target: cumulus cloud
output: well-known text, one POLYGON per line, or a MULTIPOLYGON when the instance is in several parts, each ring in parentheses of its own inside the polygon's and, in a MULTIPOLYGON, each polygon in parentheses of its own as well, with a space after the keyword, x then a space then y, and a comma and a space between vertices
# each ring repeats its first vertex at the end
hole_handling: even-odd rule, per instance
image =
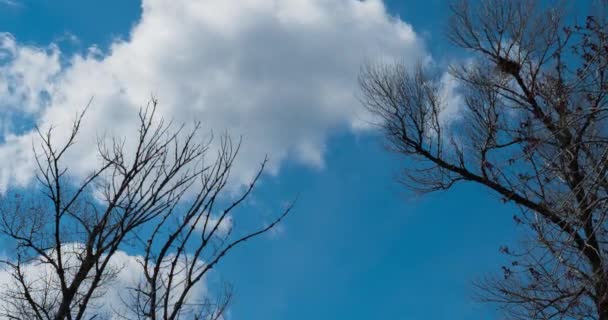
POLYGON ((43 48, 19 46, 16 41, 10 34, 0 32, 0 98, 0 107, 3 123, 10 124, 2 126, 4 131, 14 130, 9 121, 12 117, 32 115, 38 113, 47 102, 48 94, 52 89, 54 78, 61 70, 59 59, 60 52, 57 46, 53 45, 43 48))
MULTIPOLYGON (((108 272, 114 275, 98 289, 96 296, 87 307, 89 316, 97 315, 110 319, 136 318, 131 309, 134 297, 132 289, 144 281, 142 269, 142 256, 130 255, 123 251, 117 251, 111 258, 107 268, 108 272)), ((22 266, 22 271, 25 276, 26 282, 30 284, 33 297, 39 304, 51 303, 52 299, 60 295, 59 282, 56 274, 49 264, 40 263, 38 258, 29 263, 22 266)), ((79 264, 78 260, 83 250, 83 246, 77 243, 62 245, 63 255, 62 261, 67 271, 79 264)), ((12 269, 7 268, 0 268, 0 297, 6 297, 19 288, 12 274, 12 269)), ((203 281, 198 282, 192 289, 187 297, 187 304, 202 301, 211 294, 206 283, 207 278, 203 278, 203 281)), ((19 314, 13 309, 14 305, 4 301, 0 306, 0 313, 13 314, 19 314)), ((175 278, 175 283, 179 283, 174 290, 181 293, 178 289, 185 278, 185 273, 178 273, 175 278)), ((56 255, 50 250, 47 254, 56 259, 56 255)), ((175 295, 171 295, 170 299, 176 299, 175 295)), ((1 315, 0 319, 6 319, 1 315)), ((201 260, 200 265, 204 265, 201 260)))
POLYGON ((35 136, 32 130, 15 128, 15 123, 54 124, 58 140, 69 130, 69 121, 94 97, 76 147, 69 158, 73 174, 85 174, 97 163, 95 140, 102 134, 129 136, 136 130, 137 111, 152 94, 159 98, 161 115, 177 122, 201 121, 210 130, 243 137, 240 159, 232 173, 241 183, 249 180, 266 154, 270 155, 270 173, 277 173, 281 163, 287 159, 321 169, 327 137, 337 130, 363 128, 362 113, 356 98, 357 76, 361 64, 368 58, 403 59, 414 64, 427 57, 422 42, 409 24, 389 15, 381 0, 251 0, 233 1, 143 0, 141 18, 134 26, 126 39, 114 41, 105 52, 93 46, 87 53, 65 57, 56 45, 38 47, 22 45, 9 34, 0 34, 0 117, 5 125, 0 147, 0 191, 13 184, 23 185, 32 179, 32 140, 35 136))

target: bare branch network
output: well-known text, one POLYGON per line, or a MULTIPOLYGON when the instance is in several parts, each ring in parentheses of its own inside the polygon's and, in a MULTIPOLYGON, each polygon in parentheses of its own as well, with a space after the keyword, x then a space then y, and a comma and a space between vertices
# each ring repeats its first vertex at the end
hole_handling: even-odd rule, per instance
POLYGON ((238 233, 233 230, 232 217, 251 194, 264 169, 266 159, 254 178, 238 197, 232 199, 224 192, 240 146, 225 135, 211 149, 211 140, 201 140, 199 123, 191 130, 165 121, 157 115, 157 100, 152 99, 148 106, 140 109, 135 150, 126 149, 124 139, 98 140, 100 167, 78 184, 69 175, 70 164, 65 161, 65 155, 75 143, 85 113, 78 115, 66 142, 59 146, 53 135, 53 130, 39 131, 41 144, 36 155, 38 170, 36 187, 26 193, 10 193, 2 197, 0 231, 14 243, 14 257, 3 262, 13 281, 11 285, 2 289, 1 316, 10 319, 176 319, 220 319, 231 297, 230 285, 217 292, 201 296, 202 281, 226 254, 239 245, 272 229, 291 211, 292 203, 271 222, 257 229, 238 233), (137 259, 137 282, 121 297, 122 305, 109 308, 98 303, 122 268, 114 259, 127 247, 143 253, 137 259))
POLYGON ((522 211, 514 216, 516 223, 528 227, 533 237, 520 249, 501 248, 502 252, 512 257, 512 265, 504 266, 502 275, 479 283, 484 300, 496 302, 503 306, 508 316, 515 319, 608 319, 608 130, 608 21, 605 4, 599 4, 592 15, 570 25, 560 8, 539 8, 537 1, 518 0, 512 1, 489 0, 473 4, 463 0, 453 5, 448 35, 452 43, 474 54, 471 62, 450 68, 450 74, 459 84, 459 93, 463 101, 462 118, 447 123, 440 118, 448 102, 441 94, 441 85, 430 66, 422 66, 412 72, 399 63, 364 65, 360 75, 360 86, 363 92, 362 101, 379 120, 378 125, 384 130, 388 148, 412 160, 410 166, 404 169, 403 183, 424 192, 448 189, 458 182, 472 182, 483 186, 499 195, 504 202, 515 203, 522 211))

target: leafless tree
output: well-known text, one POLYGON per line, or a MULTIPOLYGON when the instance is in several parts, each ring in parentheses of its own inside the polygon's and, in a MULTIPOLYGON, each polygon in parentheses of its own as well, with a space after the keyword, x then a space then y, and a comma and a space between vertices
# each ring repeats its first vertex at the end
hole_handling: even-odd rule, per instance
POLYGON ((237 233, 232 231, 231 217, 251 193, 264 169, 265 160, 255 177, 239 197, 234 198, 224 193, 240 145, 223 136, 217 144, 201 139, 199 123, 191 130, 164 121, 157 114, 157 99, 140 110, 134 150, 126 147, 125 139, 98 140, 99 167, 79 183, 71 175, 64 156, 75 143, 85 111, 77 117, 67 141, 60 146, 54 139, 53 130, 39 131, 40 148, 36 148, 37 185, 24 191, 9 193, 3 199, 0 230, 15 246, 12 258, 3 261, 13 280, 12 285, 2 289, 2 316, 11 319, 97 319, 101 318, 180 319, 220 319, 231 297, 230 286, 213 296, 198 297, 201 281, 234 246, 269 231, 291 211, 291 204, 272 221, 256 230, 237 233), (112 263, 113 258, 123 248, 139 249, 144 254, 137 260, 140 267, 141 281, 133 284, 131 291, 120 297, 126 306, 102 315, 99 301, 122 268, 112 263))
POLYGON ((489 0, 473 3, 462 1, 453 4, 448 36, 454 44, 472 53, 470 61, 450 68, 449 74, 457 83, 462 106, 457 118, 449 119, 445 110, 450 101, 438 73, 430 66, 421 66, 412 71, 400 63, 370 64, 364 66, 360 75, 363 103, 378 118, 390 149, 411 159, 404 171, 403 182, 420 191, 446 190, 458 182, 472 182, 483 186, 499 195, 503 202, 516 204, 521 210, 514 215, 515 223, 528 227, 530 237, 516 248, 501 247, 502 252, 512 257, 512 264, 503 267, 501 276, 490 277, 479 283, 484 300, 500 303, 509 317, 517 319, 591 319, 608 320, 608 146, 608 30, 606 3, 595 2, 592 14, 577 21, 566 14, 567 3, 560 7, 541 7, 537 1, 516 0, 512 1, 489 0))

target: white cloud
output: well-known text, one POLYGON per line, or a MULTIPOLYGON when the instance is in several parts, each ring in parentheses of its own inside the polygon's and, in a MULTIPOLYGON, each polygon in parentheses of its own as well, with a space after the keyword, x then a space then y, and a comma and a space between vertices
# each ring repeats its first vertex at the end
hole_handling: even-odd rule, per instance
POLYGON ((443 107, 439 114, 439 120, 442 126, 448 126, 451 122, 456 121, 462 118, 462 113, 463 99, 462 95, 458 92, 459 88, 458 80, 448 72, 444 72, 439 80, 439 96, 443 105, 443 107))
MULTIPOLYGON (((178 122, 201 120, 207 128, 244 137, 240 160, 232 172, 241 183, 248 180, 266 154, 271 156, 270 171, 276 174, 283 160, 292 159, 313 167, 322 167, 326 139, 335 130, 360 128, 362 115, 356 96, 356 81, 360 66, 366 58, 404 59, 414 64, 427 57, 421 41, 410 25, 388 14, 381 0, 251 0, 231 1, 143 0, 141 18, 125 40, 116 40, 105 53, 94 47, 86 54, 63 58, 55 45, 44 48, 20 45, 8 34, 0 35, 0 99, 0 119, 15 124, 14 110, 27 114, 35 122, 59 127, 56 134, 67 133, 69 121, 95 96, 77 145, 70 157, 74 174, 85 174, 96 162, 95 136, 106 132, 123 136, 134 132, 137 111, 152 93, 159 98, 163 115, 178 122), (70 61, 61 67, 60 59, 70 61)), ((4 141, 0 147, 0 191, 12 184, 26 184, 32 177, 31 143, 33 132, 4 128, 4 141)))
POLYGON ((195 228, 198 232, 205 232, 206 235, 210 234, 213 231, 216 236, 220 237, 224 237, 228 235, 232 231, 233 227, 233 219, 231 215, 226 215, 220 222, 220 216, 214 215, 206 216, 208 215, 203 215, 200 220, 196 223, 195 228), (212 230, 216 228, 215 232, 212 230))
POLYGON ((19 6, 19 2, 18 2, 15 0, 0 0, 0 5, 13 6, 19 6))
POLYGON ((45 104, 45 95, 51 92, 54 78, 61 70, 59 59, 60 52, 57 46, 51 45, 46 48, 40 48, 24 46, 19 46, 10 34, 0 33, 0 96, 4 99, 0 99, 0 109, 5 113, 9 111, 30 114, 40 112, 40 108, 45 104))
MULTIPOLYGON (((109 272, 115 273, 115 277, 102 285, 98 290, 96 296, 88 306, 87 312, 90 316, 95 315, 106 316, 111 319, 137 318, 130 309, 128 305, 134 298, 132 289, 144 280, 141 263, 142 257, 128 254, 123 251, 117 251, 111 258, 107 268, 109 272)), ((22 270, 25 275, 27 282, 31 284, 32 292, 36 301, 42 302, 45 287, 51 288, 46 299, 51 299, 60 294, 58 278, 52 269, 48 264, 37 263, 35 259, 33 262, 23 265, 22 270)), ((78 266, 78 256, 82 254, 83 246, 76 243, 63 245, 63 256, 64 266, 68 269, 78 266)), ((9 268, 0 268, 0 297, 18 288, 9 268)), ((211 294, 206 285, 207 278, 204 278, 191 289, 186 301, 192 303, 201 301, 211 294)), ((179 287, 185 277, 185 273, 178 273, 175 279, 176 286, 174 291, 178 292, 179 287)), ((11 305, 0 301, 0 313, 12 313, 11 305)), ((56 255, 50 251, 46 252, 56 259, 56 255)), ((174 293, 171 298, 176 299, 174 293)), ((200 265, 204 265, 201 260, 200 265)), ((4 319, 1 315, 0 319, 4 319)))

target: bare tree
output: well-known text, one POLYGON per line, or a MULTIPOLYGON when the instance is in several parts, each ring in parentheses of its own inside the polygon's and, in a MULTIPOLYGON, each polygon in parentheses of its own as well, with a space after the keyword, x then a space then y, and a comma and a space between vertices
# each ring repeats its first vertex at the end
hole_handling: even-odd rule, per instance
POLYGON ((479 284, 485 300, 499 303, 510 317, 517 319, 591 319, 608 320, 608 145, 608 23, 605 4, 597 3, 591 15, 578 22, 565 15, 563 9, 539 7, 537 1, 516 0, 512 1, 489 0, 473 4, 463 1, 453 4, 448 36, 454 44, 472 53, 472 59, 463 65, 451 67, 450 74, 458 84, 463 106, 458 119, 446 119, 445 107, 449 102, 438 76, 429 66, 421 66, 413 71, 400 64, 369 64, 363 67, 360 77, 363 104, 378 118, 390 149, 412 160, 404 170, 403 182, 420 191, 446 190, 458 182, 474 182, 499 195, 503 202, 515 204, 522 210, 514 215, 515 223, 529 227, 531 237, 515 249, 503 246, 500 251, 512 257, 512 264, 503 267, 502 275, 488 278, 479 284))
POLYGON ((125 139, 98 140, 100 166, 79 184, 69 173, 70 163, 65 163, 65 155, 75 143, 84 112, 77 117, 67 141, 59 147, 51 131, 38 131, 41 143, 36 156, 38 184, 27 191, 4 195, 0 225, 2 233, 15 245, 14 258, 3 261, 13 279, 13 285, 3 289, 3 316, 12 319, 88 319, 99 318, 184 319, 220 319, 231 297, 229 285, 214 297, 196 295, 202 281, 224 256, 236 246, 271 229, 290 212, 291 204, 272 221, 256 230, 234 234, 230 218, 251 193, 264 169, 265 160, 247 189, 231 203, 226 202, 231 198, 224 194, 239 146, 223 136, 215 153, 210 140, 201 140, 199 123, 191 131, 164 121, 157 114, 157 100, 152 99, 148 106, 140 110, 135 149, 126 148, 125 139), (111 263, 117 252, 127 247, 138 249, 144 254, 139 259, 141 282, 134 283, 130 293, 122 298, 126 308, 101 315, 99 301, 122 268, 111 263), (30 194, 31 189, 43 196, 30 194))

